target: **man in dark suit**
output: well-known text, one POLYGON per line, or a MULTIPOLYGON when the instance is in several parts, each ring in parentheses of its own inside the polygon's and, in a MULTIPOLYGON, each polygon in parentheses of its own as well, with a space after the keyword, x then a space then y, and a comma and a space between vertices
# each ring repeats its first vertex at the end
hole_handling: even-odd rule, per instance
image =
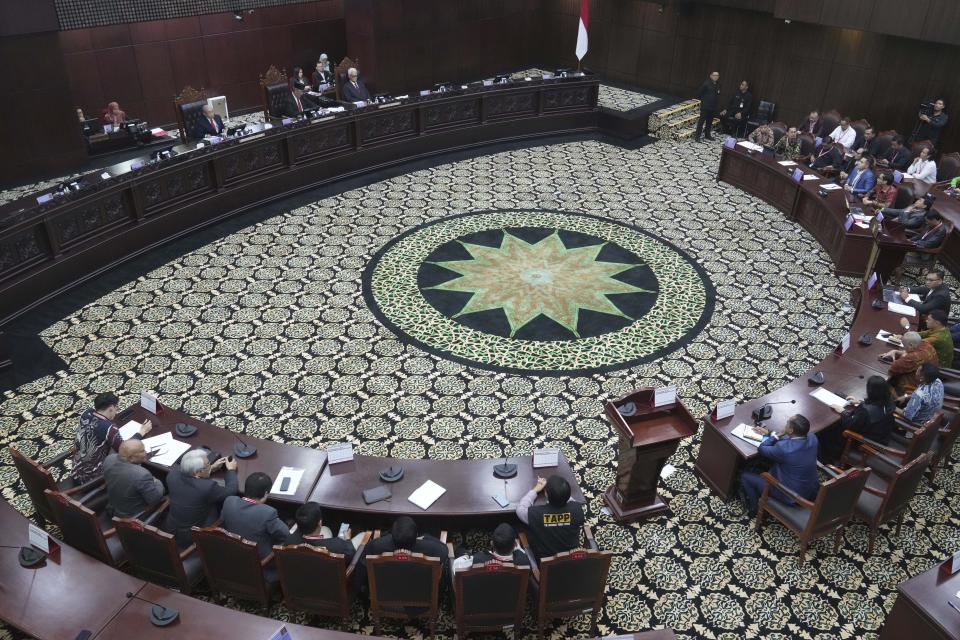
POLYGON ((473 565, 496 561, 502 563, 512 563, 517 566, 529 566, 529 559, 524 551, 517 545, 515 528, 506 523, 502 523, 493 531, 491 550, 482 550, 471 555, 465 550, 460 550, 454 562, 453 567, 454 572, 468 569, 473 565))
POLYGON ((239 535, 245 539, 256 542, 261 558, 271 554, 273 544, 285 544, 290 534, 289 529, 278 517, 276 509, 265 504, 273 482, 268 474, 256 472, 246 478, 244 488, 244 497, 230 496, 225 499, 221 513, 223 529, 239 535))
POLYGON ((904 287, 900 288, 900 295, 904 303, 917 309, 919 314, 926 314, 935 309, 940 309, 949 314, 951 305, 949 287, 944 281, 945 272, 941 266, 928 271, 925 277, 925 286, 920 286, 908 288, 904 287), (907 296, 912 293, 920 296, 920 302, 912 301, 907 303, 907 296))
POLYGON ((867 155, 875 160, 881 156, 880 152, 881 146, 880 142, 876 136, 875 130, 871 127, 866 127, 862 136, 855 142, 854 147, 856 153, 860 155, 867 155))
POLYGON ((730 97, 727 108, 720 112, 720 116, 723 120, 724 129, 726 133, 737 135, 742 131, 744 136, 748 119, 752 109, 753 96, 749 89, 749 83, 744 79, 740 84, 737 92, 730 97))
POLYGON ((700 142, 701 134, 706 129, 704 136, 706 140, 711 140, 715 139, 711 135, 711 130, 713 118, 718 106, 720 89, 719 80, 720 75, 718 71, 713 71, 700 87, 697 93, 697 97, 700 101, 700 115, 696 125, 694 136, 694 142, 700 142))
POLYGON ((191 527, 196 526, 201 527, 210 526, 219 516, 219 507, 226 498, 237 494, 238 490, 237 461, 231 458, 221 458, 211 464, 208 457, 209 452, 204 449, 193 449, 184 454, 177 469, 172 470, 166 477, 170 504, 164 529, 176 536, 177 542, 181 547, 188 547, 192 542, 191 527), (221 468, 225 469, 223 485, 212 479, 210 475, 221 468))
POLYGON ((517 517, 530 528, 530 543, 534 554, 539 558, 550 556, 580 547, 580 531, 585 521, 582 504, 570 501, 571 489, 569 483, 559 475, 552 475, 548 479, 538 478, 536 484, 521 500, 516 509, 517 517), (547 500, 546 504, 534 505, 537 495, 545 489, 547 500))
MULTIPOLYGON (((344 555, 347 565, 351 561, 356 550, 351 540, 332 536, 332 531, 323 525, 321 506, 315 502, 308 502, 298 508, 295 515, 298 530, 290 535, 287 544, 308 544, 324 548, 331 552, 344 555)), ((345 535, 349 538, 349 528, 345 535)))
MULTIPOLYGON (((758 452, 762 458, 772 461, 770 472, 778 481, 805 499, 813 500, 819 490, 819 481, 817 469, 817 459, 818 441, 816 435, 809 433, 810 423, 803 415, 795 414, 787 422, 782 435, 761 427, 752 428, 766 435, 758 448, 758 452)), ((752 518, 756 513, 759 498, 767 483, 758 473, 744 472, 741 478, 741 486, 740 497, 745 503, 748 513, 752 518)), ((768 492, 771 498, 788 505, 794 505, 794 499, 772 486, 768 492)))
MULTIPOLYGON (((936 249, 942 245, 946 237, 946 228, 942 216, 938 211, 932 209, 925 214, 923 229, 911 238, 917 248, 930 250, 936 249)), ((904 257, 904 264, 931 266, 936 255, 923 252, 911 252, 904 257)))
POLYGON ((369 101, 371 98, 370 94, 362 80, 358 79, 358 73, 357 69, 351 67, 348 71, 347 76, 347 80, 342 87, 342 97, 345 102, 350 102, 369 101))
POLYGON ((842 165, 844 156, 840 149, 843 146, 835 143, 824 141, 820 148, 813 153, 810 157, 810 167, 819 170, 828 169, 831 171, 836 171, 842 165))
POLYGON ((333 74, 330 70, 327 54, 323 53, 315 66, 315 70, 312 75, 313 86, 319 91, 319 86, 324 84, 329 85, 333 83, 333 74))
POLYGON ((822 119, 821 119, 818 111, 812 110, 810 115, 798 124, 797 128, 800 133, 809 133, 815 137, 822 136, 822 119))
POLYGON ((892 140, 889 148, 884 156, 876 161, 878 166, 901 171, 905 171, 910 165, 912 161, 912 155, 909 149, 904 146, 904 140, 902 136, 897 135, 892 140))
POLYGON ((304 112, 314 110, 319 106, 312 97, 305 93, 305 85, 301 82, 295 82, 292 91, 285 96, 281 112, 282 116, 293 117, 298 116, 304 112))
POLYGON ((449 564, 447 548, 443 542, 437 538, 428 534, 418 537, 417 527, 413 519, 408 516, 401 516, 394 521, 390 533, 370 540, 364 547, 363 556, 353 575, 353 584, 356 589, 366 589, 367 580, 366 557, 397 551, 403 549, 429 557, 439 558, 441 561, 443 581, 448 571, 449 564))
POLYGON ((118 453, 109 455, 104 463, 103 470, 109 508, 114 516, 125 518, 136 517, 162 500, 164 493, 164 487, 161 481, 155 478, 142 465, 146 460, 146 452, 143 442, 137 438, 124 441, 120 446, 118 453))
POLYGON ((192 134, 193 139, 202 139, 206 136, 218 136, 222 134, 225 128, 221 118, 219 115, 214 114, 212 107, 209 105, 204 105, 201 110, 201 117, 198 118, 192 134))

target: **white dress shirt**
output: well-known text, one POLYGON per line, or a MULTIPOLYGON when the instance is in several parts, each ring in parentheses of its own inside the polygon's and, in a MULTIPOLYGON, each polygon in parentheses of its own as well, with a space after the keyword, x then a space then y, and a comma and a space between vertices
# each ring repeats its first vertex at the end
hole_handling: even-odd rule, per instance
POLYGON ((835 142, 842 144, 848 150, 852 147, 856 139, 856 132, 850 125, 844 133, 843 129, 838 125, 829 136, 835 142))
POLYGON ((928 183, 932 183, 936 182, 937 169, 935 161, 931 160, 924 160, 917 157, 906 171, 915 179, 928 183))

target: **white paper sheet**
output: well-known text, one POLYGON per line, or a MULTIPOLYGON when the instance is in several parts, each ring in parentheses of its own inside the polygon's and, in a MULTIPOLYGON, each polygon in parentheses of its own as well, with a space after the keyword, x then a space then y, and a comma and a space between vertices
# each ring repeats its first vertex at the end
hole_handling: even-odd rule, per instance
POLYGON ((883 330, 879 330, 876 339, 893 345, 897 347, 902 347, 902 342, 891 340, 893 333, 883 330))
POLYGON ((278 474, 271 489, 271 493, 279 495, 295 495, 305 470, 302 468, 287 467, 283 466, 278 474), (289 477, 290 483, 286 491, 280 489, 283 479, 289 477))
POLYGON ((820 176, 812 174, 804 174, 803 179, 804 180, 806 181, 811 180, 819 180, 820 176))
POLYGON ((654 407, 668 406, 676 403, 677 395, 676 387, 671 385, 671 386, 656 388, 654 398, 654 407))
POLYGON ((140 395, 140 406, 151 413, 156 414, 157 396, 147 391, 142 391, 140 395))
POLYGON ((737 143, 738 145, 754 151, 762 151, 763 147, 761 146, 746 140, 737 143))
POLYGON ((171 439, 156 449, 158 452, 154 457, 150 458, 150 462, 160 465, 169 467, 176 463, 182 455, 188 451, 192 446, 188 443, 176 440, 171 438, 171 439))
POLYGON ((446 492, 446 489, 430 480, 428 480, 410 495, 408 499, 413 503, 422 509, 426 510, 441 496, 446 492))
POLYGON ((743 441, 754 446, 758 446, 764 437, 752 431, 753 427, 744 423, 740 423, 733 429, 732 434, 743 441))
POLYGON ((46 553, 49 553, 49 538, 46 530, 30 523, 28 525, 28 539, 30 545, 37 548, 46 553))
POLYGON ((120 435, 123 440, 127 440, 137 434, 142 425, 141 423, 131 420, 118 429, 120 435))
POLYGON ((915 308, 907 305, 892 302, 888 302, 887 309, 892 312, 907 316, 914 317, 918 314, 915 308))
POLYGON ((921 302, 921 299, 919 295, 914 293, 910 293, 907 297, 906 302, 921 302))
POLYGON ((837 405, 841 406, 845 406, 847 403, 846 399, 835 394, 824 388, 820 387, 811 392, 810 395, 820 401, 829 406, 833 406, 837 405))
POLYGON ((661 479, 665 479, 673 475, 676 471, 676 466, 669 464, 665 464, 660 473, 661 479))
POLYGON ((834 183, 825 183, 820 186, 825 190, 831 191, 834 190, 839 190, 843 188, 841 186, 834 183))
POLYGON ((794 166, 798 165, 797 164, 796 162, 788 160, 784 160, 786 161, 778 161, 778 164, 785 167, 794 166))
POLYGON ((148 453, 151 449, 155 449, 165 444, 169 441, 173 440, 173 436, 171 432, 166 432, 158 435, 143 439, 142 441, 148 453))

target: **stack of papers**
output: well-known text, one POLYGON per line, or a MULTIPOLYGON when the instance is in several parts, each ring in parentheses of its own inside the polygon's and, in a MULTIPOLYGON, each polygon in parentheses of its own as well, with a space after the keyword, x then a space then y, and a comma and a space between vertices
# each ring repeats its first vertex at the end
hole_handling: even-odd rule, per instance
POLYGON ((894 339, 894 334, 890 332, 883 330, 879 330, 876 339, 893 345, 897 347, 902 347, 902 342, 898 339, 894 339))
POLYGON ((839 396, 822 387, 816 389, 810 393, 811 396, 829 406, 846 406, 847 402, 846 399, 839 396))
POLYGON ((887 305, 888 310, 899 314, 912 317, 916 316, 917 311, 914 307, 893 302, 888 302, 887 305))
POLYGON ((754 151, 759 151, 757 152, 763 151, 763 147, 749 141, 744 140, 737 143, 738 145, 754 151))
POLYGON ((753 426, 744 423, 740 423, 732 430, 732 435, 752 445, 757 446, 762 442, 764 436, 755 431, 753 426))
POLYGON ((825 190, 830 191, 835 190, 839 190, 843 188, 841 186, 834 183, 825 183, 820 186, 825 190))
POLYGON ((170 432, 149 438, 143 439, 143 443, 148 453, 154 456, 148 459, 152 463, 169 467, 176 463, 183 454, 191 448, 191 445, 185 442, 175 440, 170 432))
POLYGON ((409 496, 408 500, 422 509, 426 510, 441 496, 446 492, 446 489, 437 484, 432 481, 428 480, 409 496))
POLYGON ((819 180, 820 176, 813 174, 804 174, 803 179, 804 180, 819 180))
POLYGON ((142 425, 141 423, 131 420, 118 429, 120 435, 123 440, 127 440, 137 434, 142 425))
POLYGON ((778 161, 778 165, 779 164, 785 167, 794 166, 798 165, 797 164, 796 162, 788 160, 784 160, 786 161, 778 161))

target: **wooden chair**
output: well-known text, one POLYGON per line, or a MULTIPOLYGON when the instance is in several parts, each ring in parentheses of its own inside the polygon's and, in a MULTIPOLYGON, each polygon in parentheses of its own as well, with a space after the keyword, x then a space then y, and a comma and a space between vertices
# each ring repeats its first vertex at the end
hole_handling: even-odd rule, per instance
POLYGON ((896 130, 879 131, 876 136, 879 144, 881 156, 888 151, 892 141, 895 137, 899 135, 896 130))
POLYGON ((280 70, 272 64, 265 73, 260 75, 259 80, 262 90, 264 114, 265 118, 279 117, 283 106, 283 101, 285 97, 290 91, 288 80, 285 70, 280 70))
POLYGON ((933 159, 935 147, 931 140, 918 140, 911 143, 910 147, 913 158, 917 158, 923 148, 929 148, 930 152, 930 158, 933 159))
POLYGON ((956 152, 946 154, 942 154, 938 163, 938 171, 937 180, 941 182, 948 181, 960 175, 960 153, 956 152))
POLYGON ((529 567, 521 567, 511 563, 502 563, 494 559, 484 564, 475 564, 470 568, 455 572, 453 567, 455 556, 452 544, 448 543, 451 583, 455 604, 455 615, 458 639, 462 640, 471 631, 500 631, 507 626, 513 626, 515 639, 522 637, 521 631, 523 614, 526 606, 527 592, 530 571, 529 567))
POLYGON ((185 594, 190 594, 194 588, 203 578, 202 562, 194 544, 181 551, 178 547, 174 536, 159 529, 153 525, 169 506, 169 500, 165 499, 159 509, 145 521, 133 518, 122 518, 114 517, 112 521, 128 562, 136 573, 153 582, 174 588, 185 594))
POLYGON ((798 134, 801 142, 800 149, 802 155, 807 156, 811 155, 815 153, 816 144, 814 136, 809 133, 798 134))
POLYGON ((405 549, 366 557, 366 562, 371 603, 370 610, 374 620, 374 635, 380 635, 382 618, 412 619, 417 618, 427 618, 431 637, 435 636, 438 607, 439 586, 443 559, 428 557, 405 549))
POLYGON ((106 513, 99 515, 79 502, 65 494, 46 489, 44 492, 50 505, 54 521, 59 524, 65 543, 105 563, 116 566, 124 562, 123 548, 106 513))
POLYGON ((776 121, 769 124, 770 127, 774 135, 774 145, 778 143, 781 138, 785 135, 787 130, 790 127, 785 123, 780 121, 776 121))
MULTIPOLYGON (((898 469, 884 489, 865 486, 857 501, 854 511, 854 519, 866 522, 870 530, 869 536, 868 553, 873 553, 877 532, 880 525, 897 517, 895 534, 899 535, 904 513, 916 491, 932 458, 933 453, 927 452, 922 454, 898 469)), ((888 458, 885 463, 896 466, 896 462, 888 458)))
POLYGON ((864 136, 866 128, 871 127, 871 124, 865 119, 862 118, 857 120, 850 120, 850 126, 855 130, 857 139, 862 139, 864 136))
POLYGON ((347 80, 347 73, 350 68, 357 68, 359 71, 359 60, 356 61, 352 60, 348 57, 344 57, 342 61, 334 68, 334 76, 336 80, 335 84, 336 94, 336 100, 342 102, 343 100, 342 91, 342 87, 347 80))
POLYGON ((364 547, 371 536, 371 532, 366 532, 348 567, 344 555, 331 552, 324 548, 306 544, 273 547, 275 560, 283 593, 283 601, 288 608, 319 616, 339 617, 345 629, 349 625, 353 595, 349 586, 349 580, 363 554, 364 547))
POLYGON ((49 490, 54 493, 60 493, 76 498, 83 504, 88 493, 102 485, 102 479, 95 480, 80 486, 74 486, 73 480, 68 476, 59 482, 55 480, 51 469, 60 464, 68 457, 75 453, 75 449, 71 448, 44 464, 27 457, 14 447, 10 446, 9 451, 17 470, 31 500, 37 517, 42 525, 47 521, 58 524, 44 491, 49 490))
POLYGON ((838 553, 844 528, 853 515, 854 508, 870 474, 870 468, 854 468, 838 473, 828 467, 817 464, 832 477, 822 484, 814 501, 809 501, 781 483, 767 471, 760 475, 767 483, 759 501, 754 530, 760 530, 766 512, 799 536, 799 566, 803 566, 807 549, 811 542, 832 533, 834 537, 834 554, 838 553), (774 487, 793 498, 797 505, 788 505, 769 497, 770 487, 774 487))
MULTIPOLYGON (((960 412, 945 420, 946 426, 942 422, 937 425, 937 436, 929 450, 933 455, 928 472, 928 479, 932 484, 935 480, 937 471, 949 458, 958 435, 960 435, 960 412)), ((914 438, 906 439, 894 433, 894 437, 902 446, 908 446, 911 440, 915 439, 920 427, 905 421, 900 424, 909 432, 914 434, 914 438)))
POLYGON ((216 526, 202 528, 192 527, 192 534, 200 556, 207 581, 213 591, 238 598, 257 602, 269 611, 272 595, 276 588, 276 582, 269 580, 265 569, 274 559, 273 552, 261 560, 255 543, 216 526))
POLYGON ((839 111, 835 109, 833 109, 823 113, 821 117, 821 125, 822 137, 825 138, 830 135, 839 124, 842 117, 839 111))
POLYGON ((190 138, 201 115, 201 110, 207 103, 207 95, 205 89, 197 90, 188 85, 174 99, 174 106, 181 139, 186 140, 190 138))
POLYGON ((897 419, 897 423, 906 428, 912 428, 913 437, 903 441, 907 444, 901 449, 880 443, 865 437, 861 434, 847 430, 842 433, 846 441, 840 463, 845 466, 868 466, 874 471, 874 477, 868 482, 869 486, 879 488, 893 477, 901 466, 906 465, 920 455, 929 451, 937 437, 943 416, 943 412, 939 412, 922 426, 913 426, 905 420, 897 419))
POLYGON ((600 551, 589 527, 585 525, 583 529, 588 548, 581 548, 540 559, 538 564, 532 552, 526 534, 520 533, 522 545, 530 560, 533 579, 532 585, 537 611, 537 637, 542 640, 545 624, 553 619, 573 617, 591 611, 591 633, 598 636, 597 619, 602 605, 609 569, 613 554, 608 551, 600 551))

